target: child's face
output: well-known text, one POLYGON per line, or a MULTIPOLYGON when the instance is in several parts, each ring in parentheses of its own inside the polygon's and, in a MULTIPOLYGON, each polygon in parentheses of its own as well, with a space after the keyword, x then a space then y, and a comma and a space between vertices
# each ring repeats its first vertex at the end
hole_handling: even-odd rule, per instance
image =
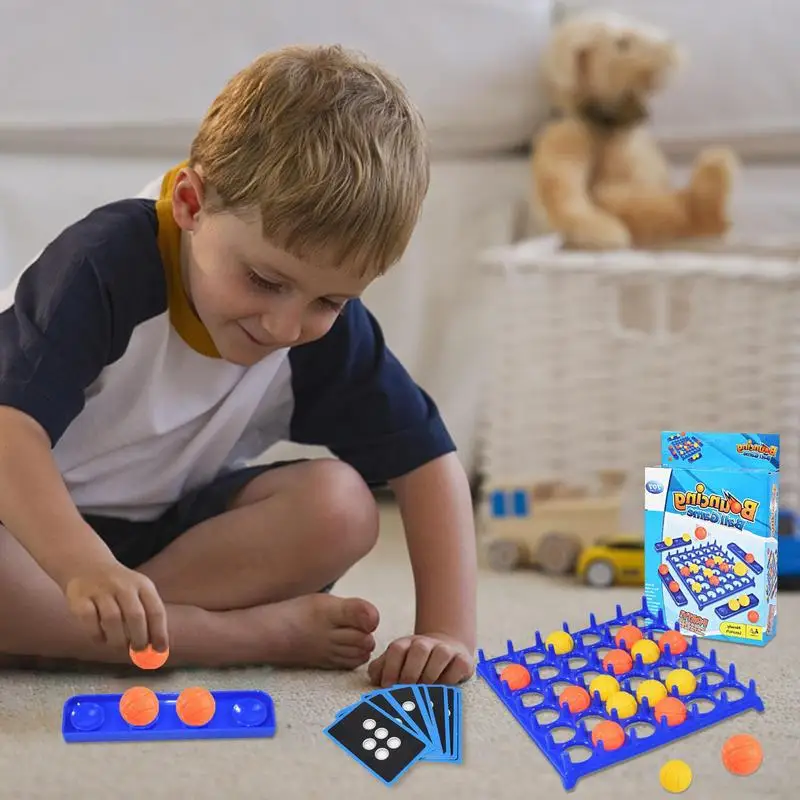
POLYGON ((346 270, 321 266, 320 262, 302 261, 264 239, 259 218, 245 219, 229 213, 189 215, 189 221, 180 217, 185 210, 174 206, 176 219, 185 232, 182 253, 185 286, 194 309, 208 331, 222 358, 246 366, 254 364, 275 350, 316 340, 325 335, 334 323, 348 299, 361 296, 371 279, 354 276, 346 270))

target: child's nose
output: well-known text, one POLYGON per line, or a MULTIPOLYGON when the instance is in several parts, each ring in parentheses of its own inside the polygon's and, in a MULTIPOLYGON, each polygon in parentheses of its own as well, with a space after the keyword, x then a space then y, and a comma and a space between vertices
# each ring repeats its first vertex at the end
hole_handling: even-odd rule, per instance
POLYGON ((302 330, 302 314, 298 308, 287 307, 267 316, 263 316, 261 322, 262 326, 276 344, 283 345, 290 345, 294 343, 300 338, 302 330))

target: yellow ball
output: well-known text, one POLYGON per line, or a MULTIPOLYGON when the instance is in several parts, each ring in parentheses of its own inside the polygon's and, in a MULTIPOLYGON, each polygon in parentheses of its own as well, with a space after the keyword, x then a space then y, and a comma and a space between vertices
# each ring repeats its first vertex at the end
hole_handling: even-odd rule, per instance
POLYGON ((750 605, 750 599, 748 595, 743 595, 738 599, 739 601, 740 607, 744 608, 750 605))
POLYGON ((545 642, 546 648, 552 647, 557 655, 564 655, 568 653, 573 649, 574 643, 572 637, 566 632, 562 630, 553 632, 546 638, 545 642))
POLYGON ((703 569, 703 573, 705 577, 710 577, 714 574, 713 573, 712 569, 706 567, 706 568, 703 569))
POLYGON ((669 761, 662 766, 659 776, 661 785, 667 792, 674 793, 681 793, 687 790, 691 784, 692 780, 692 772, 690 767, 684 761, 675 759, 669 761))
POLYGON ((655 707, 656 703, 668 695, 667 688, 660 681, 653 679, 649 679, 642 682, 637 689, 636 695, 640 704, 646 697, 651 710, 655 707))
POLYGON ((673 688, 677 688, 679 695, 690 695, 695 691, 697 684, 696 677, 689 669, 674 669, 668 674, 665 680, 665 684, 670 693, 672 693, 673 688))
POLYGON ((700 583, 695 581, 691 585, 692 591, 696 592, 694 593, 698 593, 701 591, 702 587, 700 583))
POLYGON ((641 656, 643 664, 651 664, 656 662, 660 656, 660 650, 658 645, 655 641, 648 639, 642 639, 635 644, 631 649, 631 655, 635 663, 637 656, 641 656))
POLYGON ((741 562, 737 562, 734 566, 734 572, 737 576, 742 577, 746 575, 748 570, 747 566, 741 562))
POLYGON ((692 574, 697 574, 699 571, 699 566, 695 563, 691 563, 689 567, 692 574))
POLYGON ((734 598, 732 598, 728 603, 728 607, 733 611, 738 611, 740 608, 740 604, 738 600, 734 598))
POLYGON ((601 701, 605 702, 613 695, 620 691, 620 685, 616 678, 609 674, 597 675, 590 683, 589 688, 590 697, 594 698, 595 693, 599 693, 601 701))
POLYGON ((664 540, 664 544, 668 547, 670 547, 673 543, 673 542, 672 538, 668 537, 667 536, 664 540))
POLYGON ((626 719, 635 715, 638 707, 636 700, 630 693, 623 691, 618 691, 606 700, 606 709, 610 716, 613 709, 616 709, 619 719, 626 719))
POLYGON ((684 533, 682 536, 683 541, 688 542, 692 541, 691 540, 691 535, 688 533, 684 533))
POLYGON ((719 564, 721 564, 723 560, 721 556, 717 555, 713 557, 713 559, 714 563, 719 564))

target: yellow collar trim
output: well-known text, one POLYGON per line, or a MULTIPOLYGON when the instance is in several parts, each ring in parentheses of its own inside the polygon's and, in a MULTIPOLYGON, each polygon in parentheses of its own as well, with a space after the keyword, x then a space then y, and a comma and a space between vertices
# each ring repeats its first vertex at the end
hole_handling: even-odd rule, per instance
POLYGON ((192 308, 183 285, 180 254, 181 248, 181 231, 174 219, 172 201, 172 191, 178 172, 186 163, 182 163, 166 173, 163 179, 159 198, 156 202, 156 211, 158 223, 158 245, 165 271, 168 303, 171 324, 187 345, 200 354, 212 358, 221 357, 208 331, 192 308))

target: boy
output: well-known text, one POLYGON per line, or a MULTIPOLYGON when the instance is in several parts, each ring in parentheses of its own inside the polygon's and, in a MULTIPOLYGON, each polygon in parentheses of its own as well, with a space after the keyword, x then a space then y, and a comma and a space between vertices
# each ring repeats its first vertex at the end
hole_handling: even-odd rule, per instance
POLYGON ((423 123, 400 85, 380 68, 339 48, 293 48, 265 55, 235 76, 212 104, 192 145, 189 161, 165 175, 159 199, 134 198, 97 209, 62 233, 0 298, 0 620, 0 651, 10 657, 126 663, 129 648, 169 650, 171 664, 217 665, 255 663, 350 669, 370 660, 379 613, 366 599, 336 597, 327 591, 376 541, 379 519, 368 485, 390 483, 399 501, 417 588, 415 633, 392 643, 367 669, 373 682, 459 682, 472 674, 475 643, 475 539, 468 482, 436 407, 386 348, 378 325, 358 299, 369 284, 401 258, 428 187, 428 159, 423 123), (247 467, 243 464, 280 439, 327 446, 339 458, 247 467))

